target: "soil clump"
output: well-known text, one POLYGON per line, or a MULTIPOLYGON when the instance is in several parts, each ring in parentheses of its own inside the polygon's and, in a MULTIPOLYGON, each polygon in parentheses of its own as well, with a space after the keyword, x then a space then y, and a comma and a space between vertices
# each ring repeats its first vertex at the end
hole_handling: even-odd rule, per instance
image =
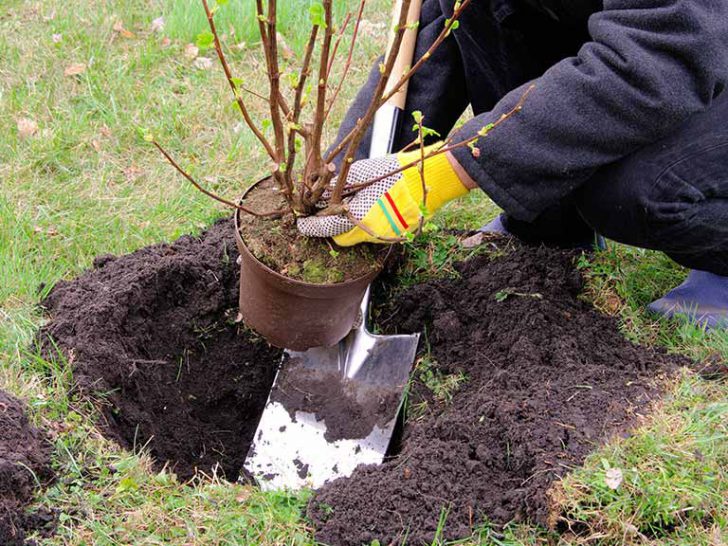
POLYGON ((197 470, 209 473, 215 470, 231 481, 237 478, 270 390, 282 353, 236 322, 239 275, 233 220, 224 218, 198 237, 185 236, 173 243, 153 245, 123 257, 101 256, 95 260, 94 267, 74 280, 58 282, 43 303, 51 319, 38 335, 45 358, 56 358, 58 349, 72 362, 75 382, 82 392, 98 400, 105 420, 101 428, 127 448, 147 447, 159 465, 169 464, 182 480, 192 477, 197 470))
MULTIPOLYGON (((366 275, 380 268, 386 254, 386 247, 364 244, 348 248, 335 248, 327 239, 302 237, 296 228, 295 217, 290 213, 281 218, 264 218, 242 213, 239 217, 241 235, 251 253, 260 261, 275 271, 292 279, 317 284, 335 284, 355 279, 366 275)), ((286 205, 285 199, 276 188, 272 180, 268 179, 250 190, 242 203, 252 211, 263 213, 284 209, 286 205)))
POLYGON ((46 433, 32 425, 27 418, 25 405, 17 399, 0 390, 0 543, 4 546, 21 546, 26 544, 26 535, 39 530, 42 536, 49 536, 55 527, 55 518, 53 514, 43 510, 33 513, 26 513, 26 508, 31 502, 38 487, 50 485, 54 478, 50 460, 52 447, 46 433))
POLYGON ((430 544, 435 537, 442 514, 446 515, 441 541, 470 537, 474 527, 486 520, 501 524, 516 518, 546 525, 554 522, 549 490, 554 481, 584 460, 585 456, 613 434, 622 433, 635 422, 635 415, 660 394, 660 379, 688 361, 654 349, 632 344, 620 334, 616 320, 599 313, 579 298, 583 283, 572 252, 520 246, 507 250, 505 241, 492 256, 480 256, 456 266, 461 278, 427 282, 394 295, 380 313, 380 325, 391 333, 425 332, 421 357, 409 395, 410 415, 403 432, 400 452, 382 466, 359 467, 349 479, 340 479, 322 487, 307 507, 319 541, 338 546, 368 544, 377 539, 382 544, 398 544, 407 536, 407 544, 430 544), (426 385, 432 383, 433 375, 444 385, 450 376, 463 375, 450 397, 436 397, 426 385), (426 361, 429 378, 422 375, 426 361))
POLYGON ((280 375, 271 394, 271 399, 281 403, 295 422, 297 411, 313 413, 318 421, 324 420, 326 424, 326 432, 324 438, 329 442, 345 439, 355 439, 366 438, 377 425, 383 428, 396 415, 402 392, 401 388, 341 378, 342 374, 337 367, 327 370, 320 368, 313 370, 303 365, 300 359, 289 358, 282 367, 280 375))

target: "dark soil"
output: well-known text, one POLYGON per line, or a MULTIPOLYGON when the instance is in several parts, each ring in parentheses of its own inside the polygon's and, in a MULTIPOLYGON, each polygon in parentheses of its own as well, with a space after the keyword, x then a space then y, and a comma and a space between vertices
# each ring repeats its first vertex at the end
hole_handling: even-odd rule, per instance
POLYGON ((0 543, 4 546, 21 546, 26 544, 26 535, 32 532, 39 532, 45 536, 52 533, 56 520, 51 513, 26 513, 26 508, 31 502, 39 485, 45 486, 51 483, 54 477, 50 462, 52 447, 48 438, 44 432, 31 425, 26 415, 26 408, 22 402, 0 390, 0 543))
POLYGON ((655 350, 630 344, 619 332, 616 321, 600 314, 578 297, 583 285, 571 252, 519 247, 506 256, 491 258, 482 256, 457 266, 462 278, 418 285, 395 297, 380 318, 387 329, 405 332, 425 331, 437 372, 443 375, 462 373, 467 378, 448 402, 438 402, 421 381, 415 381, 410 396, 411 409, 426 401, 427 409, 419 419, 410 419, 404 430, 400 454, 380 467, 360 467, 351 478, 337 480, 318 491, 307 511, 317 530, 317 540, 339 546, 367 544, 376 539, 382 544, 399 543, 406 534, 408 545, 431 544, 443 510, 448 512, 441 540, 469 537, 475 525, 487 519, 499 523, 522 519, 547 525, 554 523, 548 491, 556 479, 578 464, 610 435, 623 432, 635 421, 635 414, 659 394, 659 377, 685 362, 655 350))
MULTIPOLYGON (((573 253, 509 245, 490 256, 480 256, 458 266, 461 279, 428 282, 391 297, 379 316, 380 327, 391 332, 425 332, 431 370, 446 381, 451 373, 466 376, 450 399, 434 396, 423 380, 425 366, 415 372, 409 396, 410 417, 403 430, 399 453, 381 467, 362 467, 349 479, 338 480, 319 491, 307 509, 321 542, 339 546, 396 542, 408 531, 408 545, 432 541, 443 509, 448 511, 442 539, 467 537, 474 526, 486 519, 501 523, 514 519, 550 524, 554 521, 548 492, 554 481, 575 466, 609 436, 627 430, 659 391, 659 378, 685 362, 655 350, 630 344, 618 331, 616 320, 599 314, 579 298, 582 284, 573 253)), ((39 336, 46 357, 54 356, 54 343, 73 363, 75 377, 81 391, 101 400, 105 430, 127 447, 147 445, 159 464, 170 463, 182 478, 219 466, 229 480, 238 477, 282 354, 236 323, 238 273, 232 221, 223 220, 198 237, 184 237, 170 245, 154 245, 124 257, 100 256, 92 269, 75 280, 58 283, 44 303, 51 317, 39 336)), ((302 396, 293 403, 313 409, 318 402, 302 396)), ((346 399, 339 397, 339 418, 348 417, 346 399)))
POLYGON ((341 373, 338 369, 306 368, 299 359, 289 358, 283 367, 271 396, 272 400, 280 402, 294 421, 297 410, 315 414, 317 421, 325 420, 326 426, 325 440, 331 442, 343 439, 355 439, 366 438, 372 431, 375 425, 383 427, 397 415, 397 408, 401 400, 402 389, 383 386, 361 381, 342 379, 341 373))
MULTIPOLYGON (((333 248, 328 239, 303 238, 297 230, 293 214, 273 219, 240 214, 240 225, 242 238, 254 256, 273 270, 293 279, 318 284, 331 284, 343 282, 361 277, 379 269, 384 258, 384 247, 366 244, 348 248, 333 248)), ((267 180, 249 191, 243 204, 251 210, 262 213, 283 209, 286 201, 276 189, 272 180, 267 180)))
POLYGON ((183 480, 190 477, 198 470, 209 472, 219 464, 219 473, 232 480, 237 478, 268 395, 281 354, 236 322, 239 273, 233 223, 229 218, 216 224, 198 238, 187 236, 170 245, 154 245, 123 257, 103 256, 96 259, 94 268, 72 281, 58 283, 43 303, 51 319, 39 334, 46 357, 55 356, 54 342, 73 363, 75 380, 84 394, 103 399, 104 429, 128 449, 146 445, 159 464, 169 463, 183 480))

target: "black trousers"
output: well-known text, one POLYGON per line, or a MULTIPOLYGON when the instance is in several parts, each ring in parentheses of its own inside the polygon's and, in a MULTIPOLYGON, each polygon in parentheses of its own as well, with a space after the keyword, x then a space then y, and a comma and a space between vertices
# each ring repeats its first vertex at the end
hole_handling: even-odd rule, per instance
MULTIPOLYGON (((671 135, 599 170, 593 177, 560 203, 555 203, 534 222, 525 223, 506 216, 506 225, 510 231, 525 241, 561 245, 588 240, 595 230, 609 238, 630 245, 662 251, 682 265, 728 276, 728 94, 719 97, 708 112, 693 117, 671 135)), ((509 2, 482 0, 471 4, 458 29, 412 79, 408 94, 405 121, 395 142, 402 148, 413 139, 411 113, 417 110, 424 112, 426 125, 446 136, 469 104, 475 114, 490 110, 501 97, 514 88, 537 77, 559 60, 575 54, 588 37, 585 13, 566 21, 558 21, 544 14, 524 8, 514 13, 509 2)), ((416 56, 422 56, 443 27, 446 17, 440 5, 449 3, 442 0, 425 0, 420 26, 416 56)), ((348 132, 366 107, 379 74, 375 65, 368 81, 352 105, 340 129, 340 136, 348 132)), ((359 159, 364 157, 370 143, 367 137, 359 152, 359 159)))

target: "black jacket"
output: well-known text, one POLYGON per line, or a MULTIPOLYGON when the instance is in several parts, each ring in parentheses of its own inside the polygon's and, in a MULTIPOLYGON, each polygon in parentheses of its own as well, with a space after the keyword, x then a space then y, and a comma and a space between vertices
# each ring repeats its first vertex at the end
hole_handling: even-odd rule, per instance
MULTIPOLYGON (((587 0, 474 0, 482 2, 528 3, 551 17, 568 22, 587 17, 590 40, 582 46, 577 55, 561 60, 532 82, 535 86, 522 111, 479 142, 480 154, 477 159, 465 147, 454 154, 469 173, 494 200, 517 219, 529 221, 590 178, 596 170, 666 136, 691 115, 707 110, 728 82, 728 0, 604 0, 603 5, 587 0)), ((511 109, 523 94, 527 83, 506 94, 491 111, 477 116, 456 133, 456 139, 467 138, 511 109)), ((452 0, 439 0, 445 12, 452 9, 452 0)))

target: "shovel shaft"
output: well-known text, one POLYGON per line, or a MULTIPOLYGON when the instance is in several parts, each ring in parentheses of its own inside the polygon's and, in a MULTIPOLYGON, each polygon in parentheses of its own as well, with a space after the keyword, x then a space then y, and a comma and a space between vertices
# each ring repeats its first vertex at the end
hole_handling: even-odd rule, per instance
MULTIPOLYGON (((394 141, 405 109, 408 85, 406 82, 377 112, 374 119, 369 157, 382 157, 394 152, 394 141)), ((413 63, 417 37, 417 28, 415 24, 419 21, 422 5, 422 0, 412 0, 408 12, 407 23, 408 27, 404 34, 402 42, 392 71, 387 84, 385 94, 392 90, 403 74, 413 63)), ((397 21, 402 7, 402 0, 396 0, 393 15, 393 21, 397 21)), ((393 26, 390 36, 388 50, 391 49, 395 34, 393 26)))

